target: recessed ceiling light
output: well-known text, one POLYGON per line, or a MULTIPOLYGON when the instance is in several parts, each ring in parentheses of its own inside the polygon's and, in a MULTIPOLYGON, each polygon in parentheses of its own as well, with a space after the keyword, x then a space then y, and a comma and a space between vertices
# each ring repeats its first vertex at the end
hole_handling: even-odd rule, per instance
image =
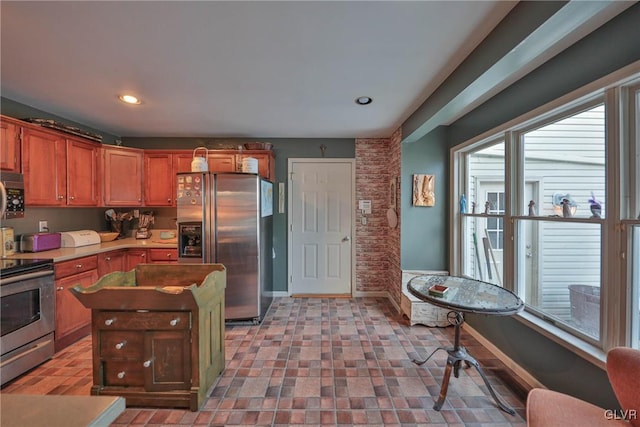
POLYGON ((121 101, 126 103, 129 104, 134 104, 136 105, 141 104, 141 100, 136 97, 132 95, 124 94, 126 95, 119 95, 119 97, 118 97, 121 101))
POLYGON ((367 96, 362 96, 357 98, 356 98, 355 102, 359 105, 368 105, 368 104, 372 103, 373 99, 367 96))

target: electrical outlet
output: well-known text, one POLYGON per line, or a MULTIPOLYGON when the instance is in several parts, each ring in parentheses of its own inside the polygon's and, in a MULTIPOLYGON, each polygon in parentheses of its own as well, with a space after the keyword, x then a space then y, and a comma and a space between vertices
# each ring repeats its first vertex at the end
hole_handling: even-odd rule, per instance
POLYGON ((40 220, 39 223, 39 232, 45 232, 49 231, 48 225, 48 221, 44 220, 40 220))

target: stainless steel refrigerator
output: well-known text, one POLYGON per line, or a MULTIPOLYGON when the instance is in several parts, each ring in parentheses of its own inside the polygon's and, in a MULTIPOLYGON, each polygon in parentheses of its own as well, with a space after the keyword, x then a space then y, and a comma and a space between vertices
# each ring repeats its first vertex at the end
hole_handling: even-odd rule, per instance
POLYGON ((250 320, 257 324, 263 319, 272 301, 272 239, 273 217, 273 184, 254 174, 234 173, 187 172, 177 174, 178 263, 221 263, 227 268, 227 285, 225 291, 225 320, 250 320))

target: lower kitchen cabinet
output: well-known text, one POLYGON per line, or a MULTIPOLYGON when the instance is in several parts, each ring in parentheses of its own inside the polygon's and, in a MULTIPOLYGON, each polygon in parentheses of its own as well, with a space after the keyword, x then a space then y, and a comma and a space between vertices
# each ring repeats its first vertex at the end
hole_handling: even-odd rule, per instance
POLYGON ((117 250, 99 254, 98 255, 98 272, 99 278, 109 273, 116 271, 126 271, 128 265, 127 262, 127 250, 117 250))
POLYGON ((69 289, 77 285, 86 288, 96 283, 98 279, 97 264, 97 256, 92 256, 61 262, 55 264, 56 310, 56 319, 54 348, 56 352, 64 348, 90 333, 91 329, 91 312, 86 308, 70 293, 69 289))
POLYGON ((149 256, 150 262, 155 264, 158 263, 169 263, 173 264, 177 263, 178 259, 177 249, 169 248, 171 249, 149 249, 149 256))
POLYGON ((143 264, 148 262, 147 258, 148 254, 147 249, 128 249, 126 256, 126 267, 127 271, 128 271, 134 268, 139 264, 143 264))

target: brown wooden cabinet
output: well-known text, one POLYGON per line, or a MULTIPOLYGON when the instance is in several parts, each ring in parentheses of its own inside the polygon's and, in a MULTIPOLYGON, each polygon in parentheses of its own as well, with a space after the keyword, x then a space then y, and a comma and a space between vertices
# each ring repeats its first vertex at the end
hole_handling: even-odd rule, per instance
POLYGON ((90 256, 67 261, 60 262, 55 264, 56 310, 56 325, 54 335, 55 339, 54 346, 57 352, 90 333, 91 323, 91 313, 69 292, 69 288, 78 285, 84 288, 89 287, 98 281, 97 256, 90 256))
POLYGON ((103 146, 103 184, 104 206, 141 206, 143 202, 143 150, 112 146, 103 146))
POLYGON ((176 202, 176 174, 179 172, 189 172, 192 158, 191 152, 178 152, 159 150, 145 150, 144 157, 144 202, 145 206, 175 206, 176 202))
POLYGON ((126 267, 128 271, 134 268, 139 264, 143 264, 148 262, 148 253, 146 249, 128 249, 126 256, 126 267))
POLYGON ((57 132, 44 129, 29 127, 23 127, 21 148, 22 154, 22 167, 25 183, 25 200, 27 205, 38 206, 99 206, 99 175, 98 162, 99 144, 75 138, 68 138, 57 132))
POLYGON ((154 264, 165 263, 177 263, 178 257, 177 248, 170 248, 164 249, 152 248, 148 250, 149 254, 149 262, 154 264))
POLYGON ((22 133, 22 162, 25 190, 25 202, 27 206, 65 206, 67 198, 66 149, 66 139, 57 133, 34 128, 24 127, 22 133))
POLYGON ((20 137, 21 127, 17 121, 4 117, 0 117, 0 169, 11 172, 20 173, 21 171, 21 164, 20 151, 21 147, 20 142, 20 137))
POLYGON ((234 151, 219 151, 215 152, 209 152, 207 159, 208 167, 209 171, 214 172, 233 172, 237 171, 236 154, 234 151))
POLYGON ((67 139, 66 144, 67 190, 67 205, 72 206, 98 206, 100 201, 99 192, 99 183, 101 179, 99 175, 98 161, 99 157, 99 147, 97 144, 77 139, 67 139))
POLYGON ((98 263, 98 276, 101 277, 109 273, 116 271, 127 271, 127 250, 115 250, 110 252, 102 253, 97 255, 98 263))

